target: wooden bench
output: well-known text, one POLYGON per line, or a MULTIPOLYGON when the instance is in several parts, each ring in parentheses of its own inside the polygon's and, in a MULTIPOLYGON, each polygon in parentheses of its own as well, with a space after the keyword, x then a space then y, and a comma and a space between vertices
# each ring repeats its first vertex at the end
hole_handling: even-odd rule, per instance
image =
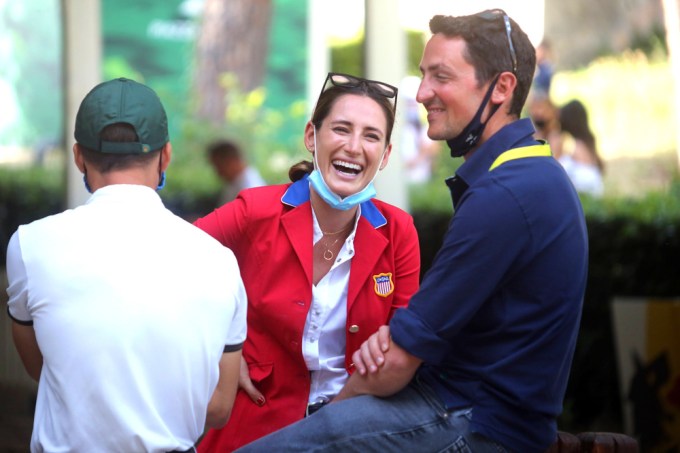
POLYGON ((587 432, 579 433, 575 435, 567 432, 559 431, 557 439, 545 453, 639 453, 639 449, 638 442, 634 438, 624 434, 619 433, 601 432, 587 432))
POLYGON ((581 453, 581 442, 579 438, 575 435, 567 432, 559 431, 557 438, 555 441, 547 451, 546 453, 581 453))
POLYGON ((581 443, 581 451, 591 453, 639 453, 639 446, 637 440, 629 436, 620 433, 598 432, 584 432, 577 435, 581 443))

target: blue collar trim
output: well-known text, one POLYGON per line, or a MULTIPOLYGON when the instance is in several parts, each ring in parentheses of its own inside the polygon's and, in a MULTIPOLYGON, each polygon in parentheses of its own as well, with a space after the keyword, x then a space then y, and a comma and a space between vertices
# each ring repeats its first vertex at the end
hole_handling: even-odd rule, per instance
POLYGON ((310 200, 310 189, 308 181, 308 175, 305 175, 303 178, 291 184, 281 198, 281 202, 292 207, 296 207, 310 200))
MULTIPOLYGON (((291 184, 281 198, 282 203, 292 207, 296 207, 310 200, 310 188, 307 174, 303 178, 291 184)), ((371 200, 361 203, 361 215, 376 229, 387 224, 387 220, 371 200)))

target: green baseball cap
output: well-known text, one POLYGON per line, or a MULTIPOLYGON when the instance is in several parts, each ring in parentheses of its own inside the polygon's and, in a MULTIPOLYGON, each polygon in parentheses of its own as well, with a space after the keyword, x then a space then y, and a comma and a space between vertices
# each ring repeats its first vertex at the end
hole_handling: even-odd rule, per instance
POLYGON ((158 96, 151 88, 129 79, 119 78, 98 84, 87 94, 81 103, 76 117, 74 137, 77 143, 88 149, 104 153, 121 154, 141 154, 160 149, 168 142, 169 138, 166 113, 158 96), (110 142, 101 140, 100 133, 105 127, 117 123, 126 123, 135 128, 139 142, 110 142))

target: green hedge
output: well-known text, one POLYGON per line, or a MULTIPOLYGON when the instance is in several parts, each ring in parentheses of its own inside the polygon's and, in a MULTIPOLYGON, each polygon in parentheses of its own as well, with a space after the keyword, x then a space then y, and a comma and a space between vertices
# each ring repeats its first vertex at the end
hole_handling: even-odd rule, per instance
POLYGON ((9 239, 18 226, 61 211, 64 207, 65 192, 64 175, 58 172, 40 167, 34 167, 23 169, 7 168, 0 166, 0 262, 3 268, 6 258, 6 250, 9 239))

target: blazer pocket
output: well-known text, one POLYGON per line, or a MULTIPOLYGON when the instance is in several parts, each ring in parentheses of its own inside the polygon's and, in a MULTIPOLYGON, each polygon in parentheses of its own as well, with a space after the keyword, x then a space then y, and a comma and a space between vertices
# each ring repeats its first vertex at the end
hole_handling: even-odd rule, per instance
POLYGON ((267 362, 263 363, 256 363, 248 364, 249 369, 250 379, 254 382, 261 382, 271 375, 273 371, 273 362, 267 362))

